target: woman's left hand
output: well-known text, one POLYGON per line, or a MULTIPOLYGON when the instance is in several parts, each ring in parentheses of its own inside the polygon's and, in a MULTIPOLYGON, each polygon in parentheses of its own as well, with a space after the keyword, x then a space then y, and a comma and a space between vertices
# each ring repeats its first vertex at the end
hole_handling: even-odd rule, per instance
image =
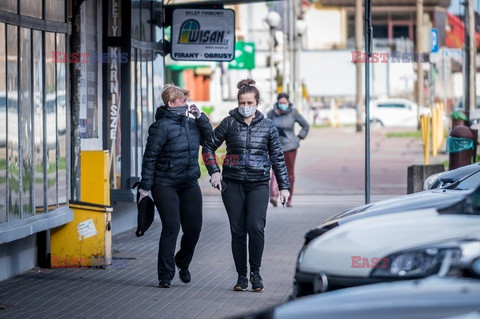
POLYGON ((192 104, 191 106, 190 104, 189 110, 188 112, 193 115, 196 119, 200 117, 201 116, 201 112, 198 107, 194 104, 192 104))
POLYGON ((283 206, 286 203, 290 195, 290 194, 289 190, 284 189, 286 190, 281 190, 279 195, 280 201, 282 204, 283 206))

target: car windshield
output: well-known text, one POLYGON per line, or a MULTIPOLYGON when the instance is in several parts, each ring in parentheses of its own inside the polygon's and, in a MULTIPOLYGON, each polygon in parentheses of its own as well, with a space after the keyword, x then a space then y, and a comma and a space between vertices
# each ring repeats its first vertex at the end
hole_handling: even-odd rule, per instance
POLYGON ((475 172, 462 179, 456 183, 452 184, 445 188, 447 188, 461 190, 463 190, 474 189, 478 187, 480 183, 480 170, 479 170, 475 172))

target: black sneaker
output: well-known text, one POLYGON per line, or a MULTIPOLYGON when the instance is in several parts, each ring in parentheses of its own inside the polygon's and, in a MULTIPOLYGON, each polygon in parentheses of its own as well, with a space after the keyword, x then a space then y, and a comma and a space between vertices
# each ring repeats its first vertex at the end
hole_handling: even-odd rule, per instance
POLYGON ((248 280, 246 276, 239 276, 236 284, 233 289, 235 291, 246 291, 248 287, 248 280))
POLYGON ((171 286, 171 281, 167 279, 162 279, 161 281, 160 279, 159 286, 161 288, 170 288, 171 286))
POLYGON ((252 291, 257 292, 262 292, 264 288, 262 280, 262 278, 259 273, 258 271, 256 272, 251 272, 250 275, 250 282, 252 285, 252 291))
POLYGON ((184 283, 189 283, 191 280, 191 275, 188 269, 180 269, 179 272, 179 276, 180 280, 184 283))

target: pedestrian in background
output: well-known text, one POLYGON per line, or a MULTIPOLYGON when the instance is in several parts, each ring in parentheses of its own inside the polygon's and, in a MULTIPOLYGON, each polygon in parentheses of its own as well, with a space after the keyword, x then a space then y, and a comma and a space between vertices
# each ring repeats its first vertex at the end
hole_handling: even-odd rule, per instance
POLYGON ((264 232, 269 195, 270 167, 275 173, 279 184, 281 200, 286 200, 289 195, 289 181, 282 150, 276 129, 272 121, 265 118, 261 112, 257 110, 260 99, 260 95, 253 79, 246 79, 238 82, 238 107, 230 111, 228 116, 224 118, 215 130, 210 140, 206 141, 202 151, 205 164, 211 177, 211 185, 220 190, 222 198, 230 223, 232 251, 238 278, 233 290, 238 291, 244 291, 248 289, 247 268, 247 235, 250 272, 250 282, 252 286, 252 291, 261 292, 265 288, 260 273, 261 262, 264 246, 264 232), (225 140, 227 153, 221 171, 215 159, 215 151, 225 140))
MULTIPOLYGON (((284 155, 290 183, 290 195, 286 203, 287 207, 292 207, 292 199, 295 179, 294 168, 297 151, 300 145, 300 140, 305 139, 309 130, 309 124, 305 119, 293 106, 289 99, 289 95, 285 93, 280 93, 277 98, 277 102, 274 104, 274 108, 267 113, 267 118, 271 119, 276 126, 282 147, 284 155), (295 133, 295 124, 297 123, 302 127, 298 134, 295 133)), ((270 202, 276 207, 278 204, 279 189, 277 183, 274 172, 272 172, 270 184, 270 202)))
POLYGON ((186 102, 189 96, 189 91, 173 85, 166 85, 161 96, 165 105, 158 108, 155 117, 155 121, 149 128, 147 142, 143 158, 140 188, 141 196, 147 196, 150 190, 162 223, 162 229, 159 243, 158 262, 157 266, 159 286, 168 289, 175 274, 175 264, 179 269, 179 277, 182 282, 187 283, 191 281, 191 276, 189 268, 202 227, 202 196, 198 181, 200 174, 198 159, 199 145, 213 133, 213 129, 208 119, 195 105, 191 105, 189 111, 186 102), (175 255, 176 243, 181 226, 183 233, 179 250, 175 255), (188 118, 188 113, 192 114, 196 119, 188 118))

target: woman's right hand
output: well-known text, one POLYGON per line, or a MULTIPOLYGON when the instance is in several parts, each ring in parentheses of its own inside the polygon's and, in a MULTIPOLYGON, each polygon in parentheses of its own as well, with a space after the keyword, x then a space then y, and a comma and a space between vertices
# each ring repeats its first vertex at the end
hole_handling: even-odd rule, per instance
POLYGON ((139 188, 138 191, 140 194, 139 199, 139 203, 143 198, 148 196, 149 192, 148 190, 145 190, 141 188, 139 188))
POLYGON ((210 184, 211 182, 212 187, 219 189, 221 192, 222 188, 221 181, 222 181, 222 177, 220 172, 216 172, 211 175, 210 184))

